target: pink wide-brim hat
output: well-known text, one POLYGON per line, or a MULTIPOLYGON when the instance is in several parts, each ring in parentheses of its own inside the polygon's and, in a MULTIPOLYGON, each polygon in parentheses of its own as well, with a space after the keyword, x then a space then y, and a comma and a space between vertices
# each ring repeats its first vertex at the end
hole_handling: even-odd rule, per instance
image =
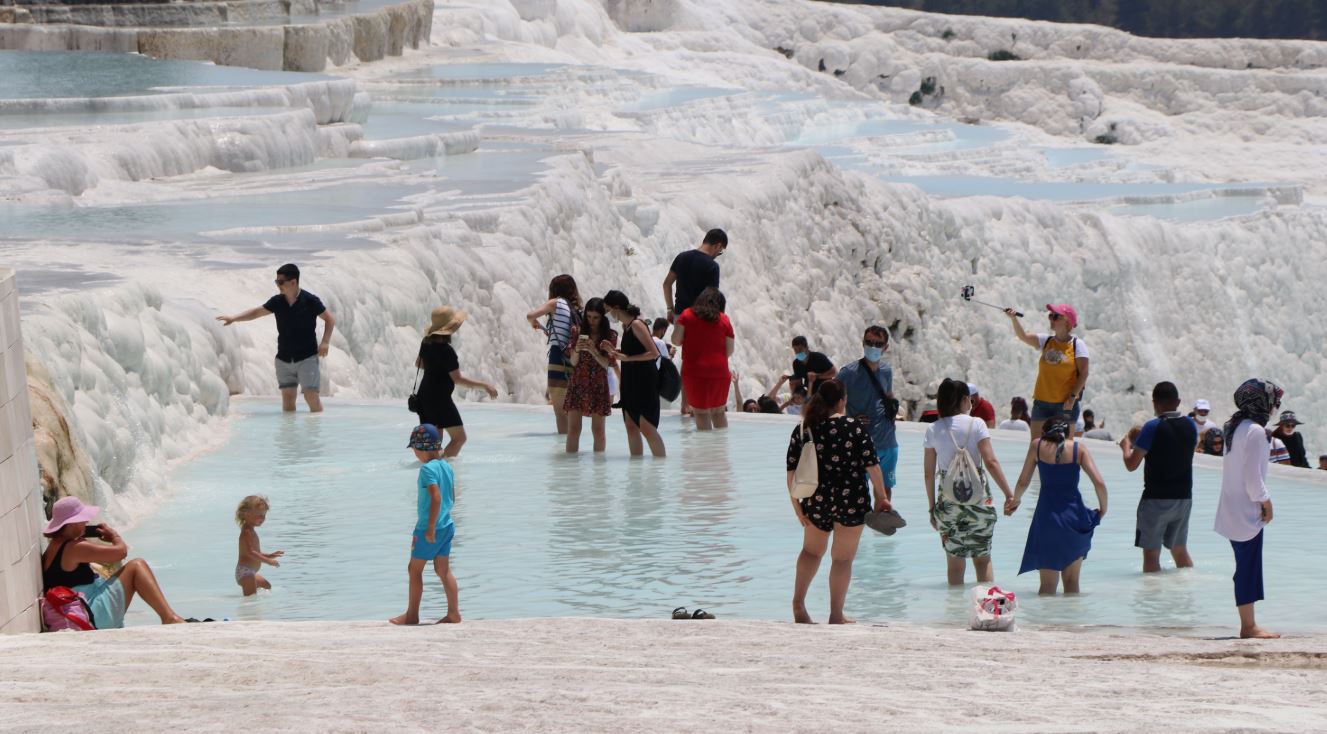
POLYGON ((52 518, 43 530, 43 534, 50 535, 56 533, 63 527, 71 523, 88 522, 97 516, 101 510, 99 506, 86 505, 77 498, 72 496, 67 496, 55 501, 52 510, 52 518))
POLYGON ((1076 327, 1078 322, 1076 311, 1070 304, 1047 304, 1046 308, 1050 312, 1058 314, 1068 320, 1071 327, 1076 327))

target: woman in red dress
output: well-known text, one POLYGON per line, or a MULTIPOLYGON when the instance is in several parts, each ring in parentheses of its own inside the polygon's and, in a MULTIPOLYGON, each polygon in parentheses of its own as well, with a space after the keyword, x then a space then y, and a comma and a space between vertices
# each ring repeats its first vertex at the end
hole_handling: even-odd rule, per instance
POLYGON ((588 414, 591 418, 594 452, 602 452, 606 449, 605 417, 610 416, 612 402, 608 382, 608 373, 615 361, 611 354, 603 351, 601 346, 605 341, 616 346, 618 334, 610 328, 603 299, 593 298, 587 302, 582 318, 583 330, 576 343, 567 350, 568 360, 573 367, 563 407, 567 416, 566 452, 578 453, 583 416, 588 414))
POLYGON ((698 431, 727 427, 726 409, 731 378, 728 361, 734 350, 734 330, 728 318, 723 312, 726 300, 720 291, 711 287, 702 291, 692 306, 677 317, 672 334, 672 342, 682 348, 682 387, 693 410, 698 431))

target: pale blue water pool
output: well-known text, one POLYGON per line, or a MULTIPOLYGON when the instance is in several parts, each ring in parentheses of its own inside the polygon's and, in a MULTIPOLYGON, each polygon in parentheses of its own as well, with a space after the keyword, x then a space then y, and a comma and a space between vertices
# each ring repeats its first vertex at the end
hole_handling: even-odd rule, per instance
MULTIPOLYGON (((786 619, 801 531, 793 519, 784 484, 784 449, 792 423, 765 417, 738 419, 727 433, 699 434, 667 415, 662 426, 670 455, 666 460, 628 459, 620 423, 611 419, 607 456, 564 456, 546 413, 524 408, 464 404, 470 440, 457 467, 461 481, 453 558, 464 614, 473 618, 514 618, 557 615, 657 618, 679 605, 711 609, 723 618, 786 619)), ((240 401, 228 443, 175 474, 176 494, 126 534, 134 553, 150 560, 175 607, 187 615, 237 619, 385 619, 404 608, 409 536, 414 522, 416 464, 404 445, 413 420, 401 405, 331 403, 324 415, 281 415, 272 402, 240 401), (245 602, 233 580, 237 533, 232 517, 237 502, 248 493, 267 494, 273 507, 261 534, 264 548, 288 553, 281 567, 266 572, 276 589, 245 602)), ((1082 596, 1038 599, 1036 574, 1015 576, 1034 500, 997 526, 994 554, 997 582, 1021 595, 1028 624, 1111 625, 1229 631, 1234 619, 1230 545, 1210 530, 1220 474, 1200 468, 1189 544, 1198 568, 1143 577, 1132 541, 1141 476, 1124 473, 1115 447, 1103 444, 1097 452, 1111 490, 1111 507, 1084 568, 1082 596)), ((903 433, 897 505, 912 524, 890 539, 867 532, 857 559, 848 610, 860 620, 965 624, 965 592, 947 588, 938 540, 925 522, 919 433, 908 427, 903 433)), ((1267 601, 1259 605, 1259 619, 1280 630, 1327 630, 1318 613, 1327 591, 1301 576, 1303 545, 1322 526, 1324 486, 1277 477, 1272 481, 1278 514, 1266 537, 1267 601)), ((997 450, 1009 474, 1016 474, 1025 444, 1019 435, 997 441, 997 450)), ((441 615, 442 589, 432 577, 424 595, 427 616, 441 615)), ((812 610, 824 618, 827 562, 813 589, 812 610)), ((130 623, 151 623, 152 615, 136 603, 130 623)))

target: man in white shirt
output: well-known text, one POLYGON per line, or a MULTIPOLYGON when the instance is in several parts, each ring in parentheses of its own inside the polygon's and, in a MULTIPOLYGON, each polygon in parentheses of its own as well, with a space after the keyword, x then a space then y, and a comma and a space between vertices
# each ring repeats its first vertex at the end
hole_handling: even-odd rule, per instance
POLYGON ((1210 411, 1210 404, 1208 400, 1204 399, 1197 399, 1194 404, 1193 418, 1198 427, 1200 443, 1204 434, 1209 430, 1213 428, 1221 428, 1217 424, 1208 418, 1210 411))

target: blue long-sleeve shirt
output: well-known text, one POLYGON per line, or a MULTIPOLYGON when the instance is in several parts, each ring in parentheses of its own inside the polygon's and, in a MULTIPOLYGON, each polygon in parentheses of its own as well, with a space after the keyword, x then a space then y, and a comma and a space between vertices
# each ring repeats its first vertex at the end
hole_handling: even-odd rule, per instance
MULTIPOLYGON (((839 368, 837 378, 844 384, 847 393, 846 414, 854 417, 865 415, 869 422, 868 430, 877 451, 897 447, 895 415, 885 411, 880 393, 873 384, 868 372, 859 360, 839 368)), ((892 368, 887 364, 881 362, 874 373, 885 393, 892 393, 892 368)))

